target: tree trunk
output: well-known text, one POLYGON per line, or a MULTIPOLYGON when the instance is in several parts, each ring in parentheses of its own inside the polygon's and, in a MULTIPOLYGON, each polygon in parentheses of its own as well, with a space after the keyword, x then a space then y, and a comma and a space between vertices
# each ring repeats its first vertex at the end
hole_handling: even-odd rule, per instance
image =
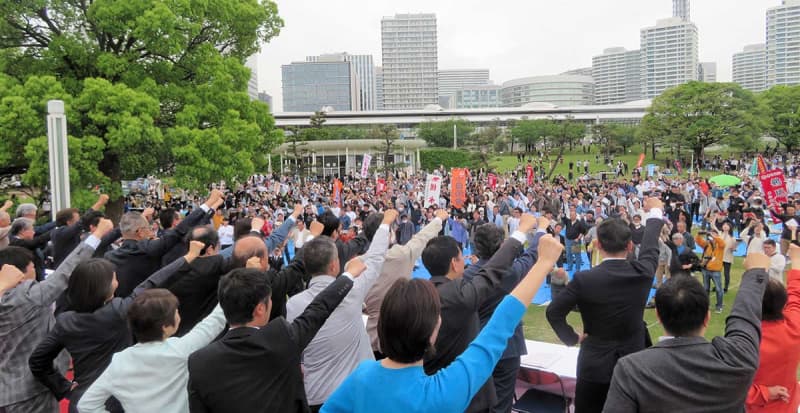
POLYGON ((551 182, 552 176, 555 170, 562 158, 565 150, 565 145, 560 145, 558 155, 549 172, 547 178, 547 182, 551 182))
MULTIPOLYGON (((106 152, 103 159, 101 161, 98 169, 106 176, 110 178, 112 185, 117 186, 121 186, 121 173, 119 161, 119 157, 115 154, 106 152)), ((120 192, 120 196, 110 199, 105 208, 105 216, 113 222, 118 223, 124 212, 124 199, 120 192)))
POLYGON ((656 159, 655 141, 651 141, 651 152, 652 160, 655 161, 656 159))

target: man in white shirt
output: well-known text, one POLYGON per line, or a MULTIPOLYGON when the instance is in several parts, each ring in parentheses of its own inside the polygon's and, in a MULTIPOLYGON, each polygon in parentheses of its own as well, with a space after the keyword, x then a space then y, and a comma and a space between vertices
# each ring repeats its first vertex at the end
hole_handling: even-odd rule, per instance
POLYGON ((784 255, 777 252, 777 246, 775 241, 771 239, 768 239, 763 242, 763 250, 766 255, 770 257, 770 267, 768 270, 769 277, 783 282, 783 274, 786 264, 786 258, 784 255))
POLYGON ((293 230, 290 235, 290 239, 293 241, 295 250, 295 255, 302 249, 304 244, 312 239, 313 237, 311 233, 305 226, 305 222, 302 220, 297 220, 296 226, 293 230))
POLYGON ((233 245, 234 241, 234 227, 230 223, 229 218, 223 218, 222 222, 218 230, 217 229, 220 242, 221 249, 224 249, 233 245))
POLYGON ((512 212, 512 216, 508 220, 508 233, 511 234, 515 232, 518 228, 520 223, 520 218, 522 213, 519 208, 514 208, 512 212))

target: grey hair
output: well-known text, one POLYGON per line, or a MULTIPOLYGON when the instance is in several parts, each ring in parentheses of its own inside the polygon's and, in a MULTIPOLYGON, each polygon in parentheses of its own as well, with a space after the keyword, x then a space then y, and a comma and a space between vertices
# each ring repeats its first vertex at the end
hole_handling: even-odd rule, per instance
POLYGON ((143 217, 141 213, 137 212, 129 212, 124 214, 119 223, 120 232, 124 235, 130 235, 134 233, 141 228, 148 225, 147 220, 143 217))
POLYGON ((683 234, 682 234, 675 232, 677 233, 672 234, 671 239, 674 241, 678 239, 680 239, 684 237, 683 234))
POLYGON ((26 215, 32 214, 36 214, 36 213, 38 209, 35 204, 29 203, 23 203, 18 206, 16 212, 16 217, 18 218, 23 217, 26 215))
POLYGON ((11 225, 10 234, 14 236, 18 235, 22 230, 33 229, 34 221, 28 218, 16 218, 11 225))

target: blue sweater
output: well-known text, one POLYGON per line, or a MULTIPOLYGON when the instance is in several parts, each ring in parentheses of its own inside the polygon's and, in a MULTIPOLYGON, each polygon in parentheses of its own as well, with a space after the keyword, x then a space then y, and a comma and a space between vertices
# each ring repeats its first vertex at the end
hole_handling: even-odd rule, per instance
POLYGON ((357 368, 330 397, 322 407, 322 413, 353 412, 413 413, 418 412, 463 412, 468 406, 472 398, 490 376, 517 324, 525 313, 525 306, 514 297, 508 295, 500 304, 487 325, 463 353, 447 367, 430 376, 426 375, 422 366, 417 366, 399 369, 389 369, 382 367, 379 361, 364 361, 357 368))

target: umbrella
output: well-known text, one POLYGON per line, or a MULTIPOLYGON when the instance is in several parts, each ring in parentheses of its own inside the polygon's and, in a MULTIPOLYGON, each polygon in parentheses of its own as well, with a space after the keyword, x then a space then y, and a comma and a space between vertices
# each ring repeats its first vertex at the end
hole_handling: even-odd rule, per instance
POLYGON ((737 185, 741 183, 741 179, 735 176, 722 174, 724 175, 715 176, 709 179, 709 181, 716 184, 721 187, 728 187, 737 185))

